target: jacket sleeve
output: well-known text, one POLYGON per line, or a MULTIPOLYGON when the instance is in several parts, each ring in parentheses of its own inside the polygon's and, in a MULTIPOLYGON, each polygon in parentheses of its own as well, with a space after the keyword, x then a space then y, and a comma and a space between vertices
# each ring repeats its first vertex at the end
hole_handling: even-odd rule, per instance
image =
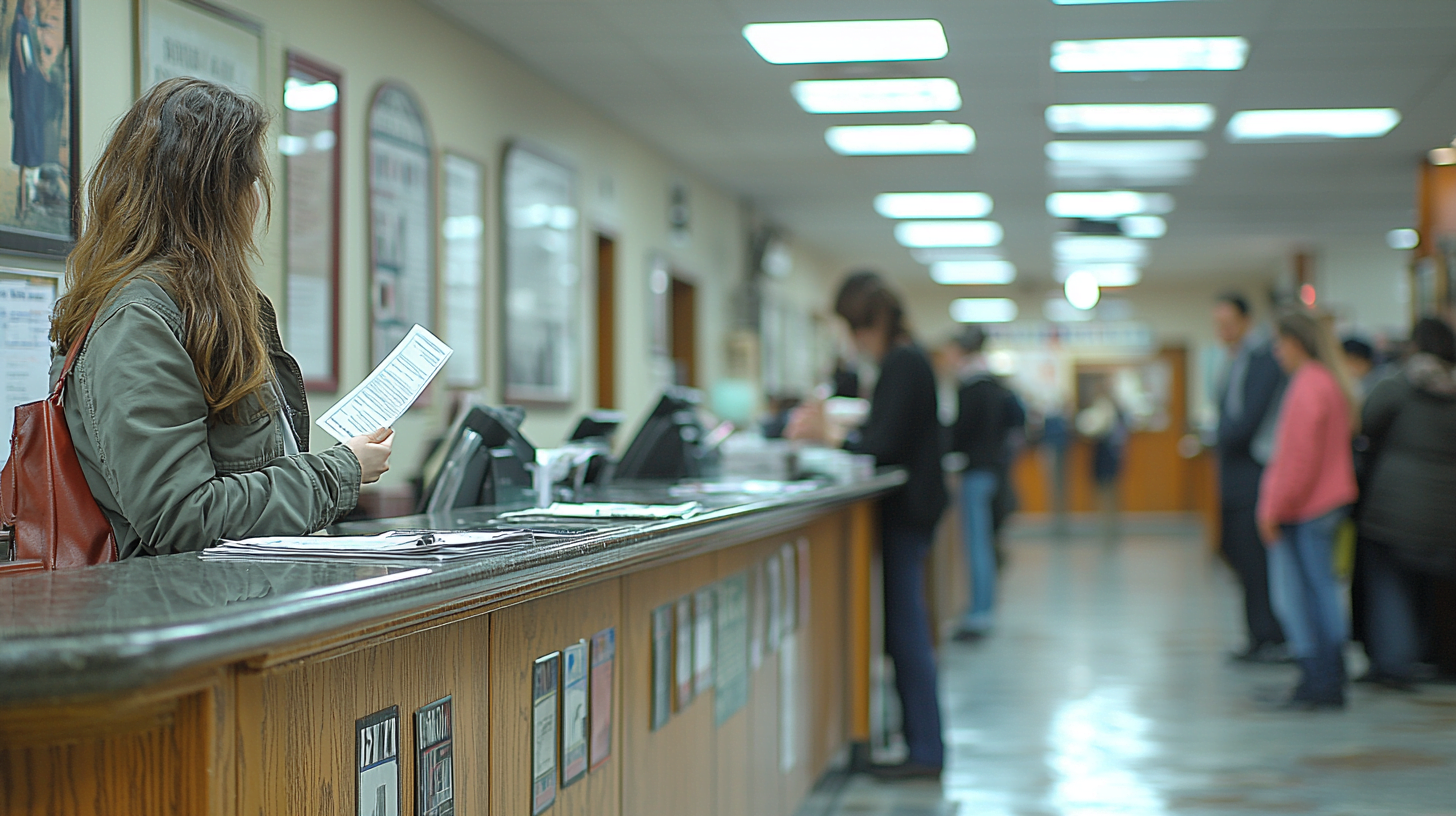
MULTIPOLYGON (((893 361, 887 358, 882 368, 868 420, 860 430, 857 438, 851 438, 846 447, 856 452, 874 455, 879 465, 910 465, 915 455, 916 396, 927 390, 934 400, 935 384, 927 363, 907 354, 893 361)), ((929 415, 934 416, 934 404, 929 415)))
POLYGON ((144 303, 126 304, 94 329, 86 350, 86 376, 78 382, 101 472, 118 501, 120 512, 138 533, 145 551, 157 554, 203 549, 223 539, 263 535, 301 535, 326 527, 356 504, 361 477, 359 463, 350 449, 338 445, 324 452, 281 457, 252 472, 221 474, 215 470, 209 442, 207 406, 190 357, 162 316, 144 303))
POLYGON ((1221 411, 1217 434, 1219 447, 1227 450, 1247 452, 1267 412, 1271 410, 1276 396, 1279 392, 1283 375, 1271 354, 1265 350, 1251 355, 1248 365, 1244 385, 1243 413, 1235 418, 1224 417, 1221 411))
POLYGON ((957 391, 958 405, 957 414, 951 433, 950 450, 965 453, 969 450, 970 439, 975 425, 979 420, 977 403, 974 392, 971 386, 962 384, 957 391))
POLYGON ((1284 412, 1279 427, 1274 455, 1265 472, 1259 496, 1258 519, 1286 524, 1296 522, 1299 509, 1314 490, 1320 477, 1319 468, 1322 459, 1319 448, 1326 435, 1324 429, 1331 420, 1330 413, 1312 382, 1306 381, 1291 386, 1285 396, 1284 412))

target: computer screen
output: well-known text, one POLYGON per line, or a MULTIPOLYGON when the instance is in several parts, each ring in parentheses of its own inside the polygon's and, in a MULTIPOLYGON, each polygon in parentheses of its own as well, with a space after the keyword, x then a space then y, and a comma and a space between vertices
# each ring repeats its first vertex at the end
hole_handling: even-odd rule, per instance
POLYGON ((428 481, 419 509, 430 514, 459 508, 513 503, 532 500, 533 494, 533 474, 529 466, 535 463, 535 449, 518 430, 525 413, 515 406, 499 407, 469 404, 462 409, 442 443, 445 452, 438 469, 428 481))

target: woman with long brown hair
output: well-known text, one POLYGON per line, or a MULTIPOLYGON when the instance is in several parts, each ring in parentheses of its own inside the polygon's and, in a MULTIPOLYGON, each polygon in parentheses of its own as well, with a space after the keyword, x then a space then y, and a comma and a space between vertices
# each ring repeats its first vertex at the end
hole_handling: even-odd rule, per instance
POLYGON ((392 440, 386 428, 318 453, 308 453, 309 415, 298 365, 282 346, 274 310, 253 279, 249 263, 257 256, 253 233, 258 216, 271 212, 271 180, 264 152, 270 116, 259 103, 219 85, 188 77, 164 81, 145 93, 118 123, 88 182, 84 227, 66 265, 67 293, 58 301, 52 328, 54 379, 71 344, 84 343, 67 385, 66 419, 87 483, 115 531, 120 557, 203 549, 224 538, 309 533, 328 525, 354 507, 361 483, 373 482, 387 469, 392 440))

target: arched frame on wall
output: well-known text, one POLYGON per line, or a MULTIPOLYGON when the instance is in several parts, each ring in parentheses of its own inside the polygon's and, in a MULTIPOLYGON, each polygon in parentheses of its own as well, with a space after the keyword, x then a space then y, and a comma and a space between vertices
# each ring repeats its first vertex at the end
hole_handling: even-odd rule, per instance
POLYGON ((436 227, 434 218, 435 182, 432 141, 423 110, 413 93, 400 83, 386 82, 377 89, 370 107, 368 151, 369 156, 371 365, 379 364, 416 323, 434 332, 436 285, 435 276, 436 227))

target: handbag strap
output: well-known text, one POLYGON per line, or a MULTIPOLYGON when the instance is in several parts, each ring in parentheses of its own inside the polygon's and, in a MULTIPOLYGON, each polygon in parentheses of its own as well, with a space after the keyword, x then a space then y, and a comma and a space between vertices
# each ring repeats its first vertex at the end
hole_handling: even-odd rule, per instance
POLYGON ((90 331, 97 317, 93 316, 77 339, 73 343, 68 352, 58 379, 51 395, 51 399, 59 399, 65 383, 77 359, 89 336, 90 331))

